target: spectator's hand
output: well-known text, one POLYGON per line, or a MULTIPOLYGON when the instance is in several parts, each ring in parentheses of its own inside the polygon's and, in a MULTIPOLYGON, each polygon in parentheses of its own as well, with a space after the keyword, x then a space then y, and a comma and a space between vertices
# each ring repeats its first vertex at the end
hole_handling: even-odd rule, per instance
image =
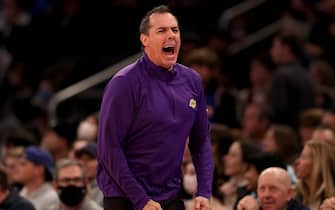
POLYGON ((246 196, 244 197, 239 201, 237 206, 237 210, 259 210, 259 206, 255 198, 251 196, 246 196))
POLYGON ((328 198, 324 200, 320 207, 320 210, 335 210, 335 197, 330 197, 332 198, 328 198))
POLYGON ((210 210, 210 204, 209 199, 201 196, 197 196, 195 199, 195 210, 210 210))
POLYGON ((162 209, 159 203, 152 200, 149 200, 145 206, 144 206, 143 210, 162 210, 162 209))

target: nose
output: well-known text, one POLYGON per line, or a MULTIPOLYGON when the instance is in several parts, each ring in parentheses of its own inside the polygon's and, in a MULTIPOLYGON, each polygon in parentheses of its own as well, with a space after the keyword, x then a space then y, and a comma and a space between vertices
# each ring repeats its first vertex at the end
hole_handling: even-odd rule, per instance
POLYGON ((265 189, 262 193, 264 199, 267 200, 270 198, 270 194, 268 189, 265 189))
POLYGON ((173 39, 175 35, 175 34, 171 28, 169 31, 168 29, 168 39, 173 39))

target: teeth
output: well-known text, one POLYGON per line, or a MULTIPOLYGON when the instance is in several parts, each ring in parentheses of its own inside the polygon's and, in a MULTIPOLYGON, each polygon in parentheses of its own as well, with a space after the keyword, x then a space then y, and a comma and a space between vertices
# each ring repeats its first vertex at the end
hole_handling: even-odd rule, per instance
POLYGON ((173 50, 173 48, 171 47, 164 47, 163 50, 165 52, 172 52, 173 50))

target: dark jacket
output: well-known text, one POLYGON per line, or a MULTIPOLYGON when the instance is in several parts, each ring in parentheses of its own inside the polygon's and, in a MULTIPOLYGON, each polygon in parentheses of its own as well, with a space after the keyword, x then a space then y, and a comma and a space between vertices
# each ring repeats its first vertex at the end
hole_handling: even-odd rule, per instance
POLYGON ((286 210, 309 210, 309 208, 303 205, 299 200, 295 199, 291 199, 289 202, 287 207, 286 210))
POLYGON ((0 205, 0 210, 35 210, 35 208, 32 203, 29 202, 29 201, 17 194, 17 192, 11 191, 8 196, 0 205))

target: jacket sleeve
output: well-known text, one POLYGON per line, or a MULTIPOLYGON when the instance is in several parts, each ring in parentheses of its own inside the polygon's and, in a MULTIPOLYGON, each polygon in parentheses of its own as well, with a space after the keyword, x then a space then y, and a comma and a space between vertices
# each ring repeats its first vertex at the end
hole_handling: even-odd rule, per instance
POLYGON ((129 81, 126 76, 117 76, 112 79, 106 88, 100 111, 99 126, 98 153, 98 160, 109 177, 115 181, 123 192, 131 201, 133 203, 136 210, 141 210, 150 199, 142 187, 138 183, 132 173, 128 165, 124 150, 127 136, 131 126, 135 111, 135 103, 133 90, 129 81))
POLYGON ((212 182, 214 170, 214 165, 212 157, 211 144, 209 133, 209 125, 206 105, 203 88, 202 87, 200 78, 199 77, 197 84, 199 96, 197 104, 198 104, 198 110, 197 110, 195 122, 192 128, 191 135, 190 133, 189 147, 192 157, 192 158, 196 171, 198 183, 198 187, 197 196, 203 196, 208 198, 211 196, 212 186, 212 182))

